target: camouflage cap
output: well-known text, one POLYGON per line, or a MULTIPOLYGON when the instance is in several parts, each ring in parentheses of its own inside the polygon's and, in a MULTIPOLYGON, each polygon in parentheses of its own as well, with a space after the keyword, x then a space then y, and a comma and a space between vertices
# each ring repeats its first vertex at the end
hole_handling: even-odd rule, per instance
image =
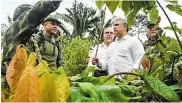
POLYGON ((43 21, 42 24, 43 24, 47 21, 51 21, 57 24, 58 26, 60 23, 60 21, 56 18, 51 15, 51 16, 46 17, 43 21))
POLYGON ((153 23, 149 23, 147 26, 147 28, 153 28, 155 24, 153 23))

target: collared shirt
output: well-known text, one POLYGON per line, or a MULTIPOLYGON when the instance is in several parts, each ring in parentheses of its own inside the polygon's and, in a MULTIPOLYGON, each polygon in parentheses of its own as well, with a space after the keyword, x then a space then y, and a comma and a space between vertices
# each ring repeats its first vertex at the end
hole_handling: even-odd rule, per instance
POLYGON ((135 69, 139 67, 139 65, 140 61, 143 56, 145 51, 144 50, 142 43, 136 38, 132 37, 128 35, 126 35, 120 40, 119 41, 117 37, 116 40, 116 41, 110 44, 107 50, 106 57, 106 59, 104 63, 102 64, 103 68, 106 68, 108 65, 108 72, 109 74, 113 74, 119 72, 130 72, 131 70, 131 69, 135 68, 135 69))
MULTIPOLYGON (((99 46, 96 58, 100 59, 99 60, 99 62, 101 65, 104 61, 105 63, 107 49, 108 48, 104 43, 104 41, 101 45, 100 43, 99 46)), ((93 66, 92 62, 92 58, 94 58, 96 53, 97 47, 99 45, 94 46, 94 47, 90 56, 90 57, 89 61, 88 66, 93 66)), ((96 70, 106 70, 106 68, 100 68, 96 67, 96 70)))

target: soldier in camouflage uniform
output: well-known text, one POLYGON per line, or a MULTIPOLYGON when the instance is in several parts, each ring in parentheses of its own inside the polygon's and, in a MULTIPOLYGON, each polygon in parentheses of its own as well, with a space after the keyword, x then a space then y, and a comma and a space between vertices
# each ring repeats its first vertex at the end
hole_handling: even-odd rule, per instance
POLYGON ((147 35, 148 39, 144 44, 144 48, 145 50, 149 48, 151 46, 155 46, 158 42, 160 38, 160 36, 162 33, 163 32, 161 28, 158 28, 158 30, 155 30, 154 27, 155 24, 154 23, 150 23, 147 27, 147 35))
POLYGON ((2 45, 3 47, 3 58, 2 63, 5 68, 7 67, 15 52, 15 49, 18 44, 26 44, 28 40, 29 40, 37 26, 39 26, 45 18, 46 17, 51 13, 55 11, 59 6, 61 1, 63 0, 55 1, 50 1, 44 0, 46 1, 41 1, 37 2, 32 8, 30 5, 22 5, 18 7, 17 8, 14 13, 13 18, 14 22, 13 23, 8 29, 5 35, 3 42, 4 45, 2 45))
POLYGON ((46 17, 42 23, 43 27, 43 31, 37 33, 32 35, 32 36, 27 44, 29 48, 30 48, 38 54, 38 57, 42 59, 47 61, 51 69, 55 69, 59 67, 59 66, 63 66, 62 52, 61 49, 60 42, 55 38, 57 33, 58 33, 58 25, 60 24, 59 20, 55 18, 52 16, 48 16, 47 19, 46 17))
POLYGON ((148 39, 144 44, 144 48, 146 52, 144 56, 144 58, 147 57, 149 59, 150 63, 150 68, 154 67, 154 58, 156 57, 160 59, 161 57, 162 59, 163 53, 162 53, 157 49, 160 47, 164 49, 168 46, 166 45, 169 44, 170 40, 170 38, 165 36, 163 36, 163 38, 165 37, 167 38, 167 42, 162 41, 161 35, 163 31, 159 26, 155 31, 154 26, 155 24, 154 23, 150 23, 147 27, 148 31, 147 29, 147 35, 148 39))

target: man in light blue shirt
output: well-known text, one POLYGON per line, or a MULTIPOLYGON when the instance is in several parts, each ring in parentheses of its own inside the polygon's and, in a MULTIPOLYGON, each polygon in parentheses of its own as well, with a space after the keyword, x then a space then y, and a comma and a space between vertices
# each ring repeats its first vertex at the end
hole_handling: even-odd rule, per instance
POLYGON ((121 18, 119 18, 115 20, 114 25, 114 33, 116 37, 115 42, 111 43, 108 48, 107 50, 106 59, 104 63, 102 63, 102 68, 108 68, 108 72, 109 74, 113 74, 119 72, 131 72, 131 70, 136 69, 138 69, 140 62, 140 61, 143 56, 145 52, 142 43, 136 38, 132 37, 128 35, 128 26, 125 20, 121 18))

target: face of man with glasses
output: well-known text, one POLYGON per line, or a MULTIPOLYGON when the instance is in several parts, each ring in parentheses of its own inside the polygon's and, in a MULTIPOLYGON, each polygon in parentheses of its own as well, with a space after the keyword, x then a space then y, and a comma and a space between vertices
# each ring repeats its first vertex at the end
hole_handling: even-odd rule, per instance
POLYGON ((104 30, 104 36, 103 34, 104 42, 109 43, 111 43, 113 41, 114 37, 114 29, 111 27, 107 28, 104 30))

